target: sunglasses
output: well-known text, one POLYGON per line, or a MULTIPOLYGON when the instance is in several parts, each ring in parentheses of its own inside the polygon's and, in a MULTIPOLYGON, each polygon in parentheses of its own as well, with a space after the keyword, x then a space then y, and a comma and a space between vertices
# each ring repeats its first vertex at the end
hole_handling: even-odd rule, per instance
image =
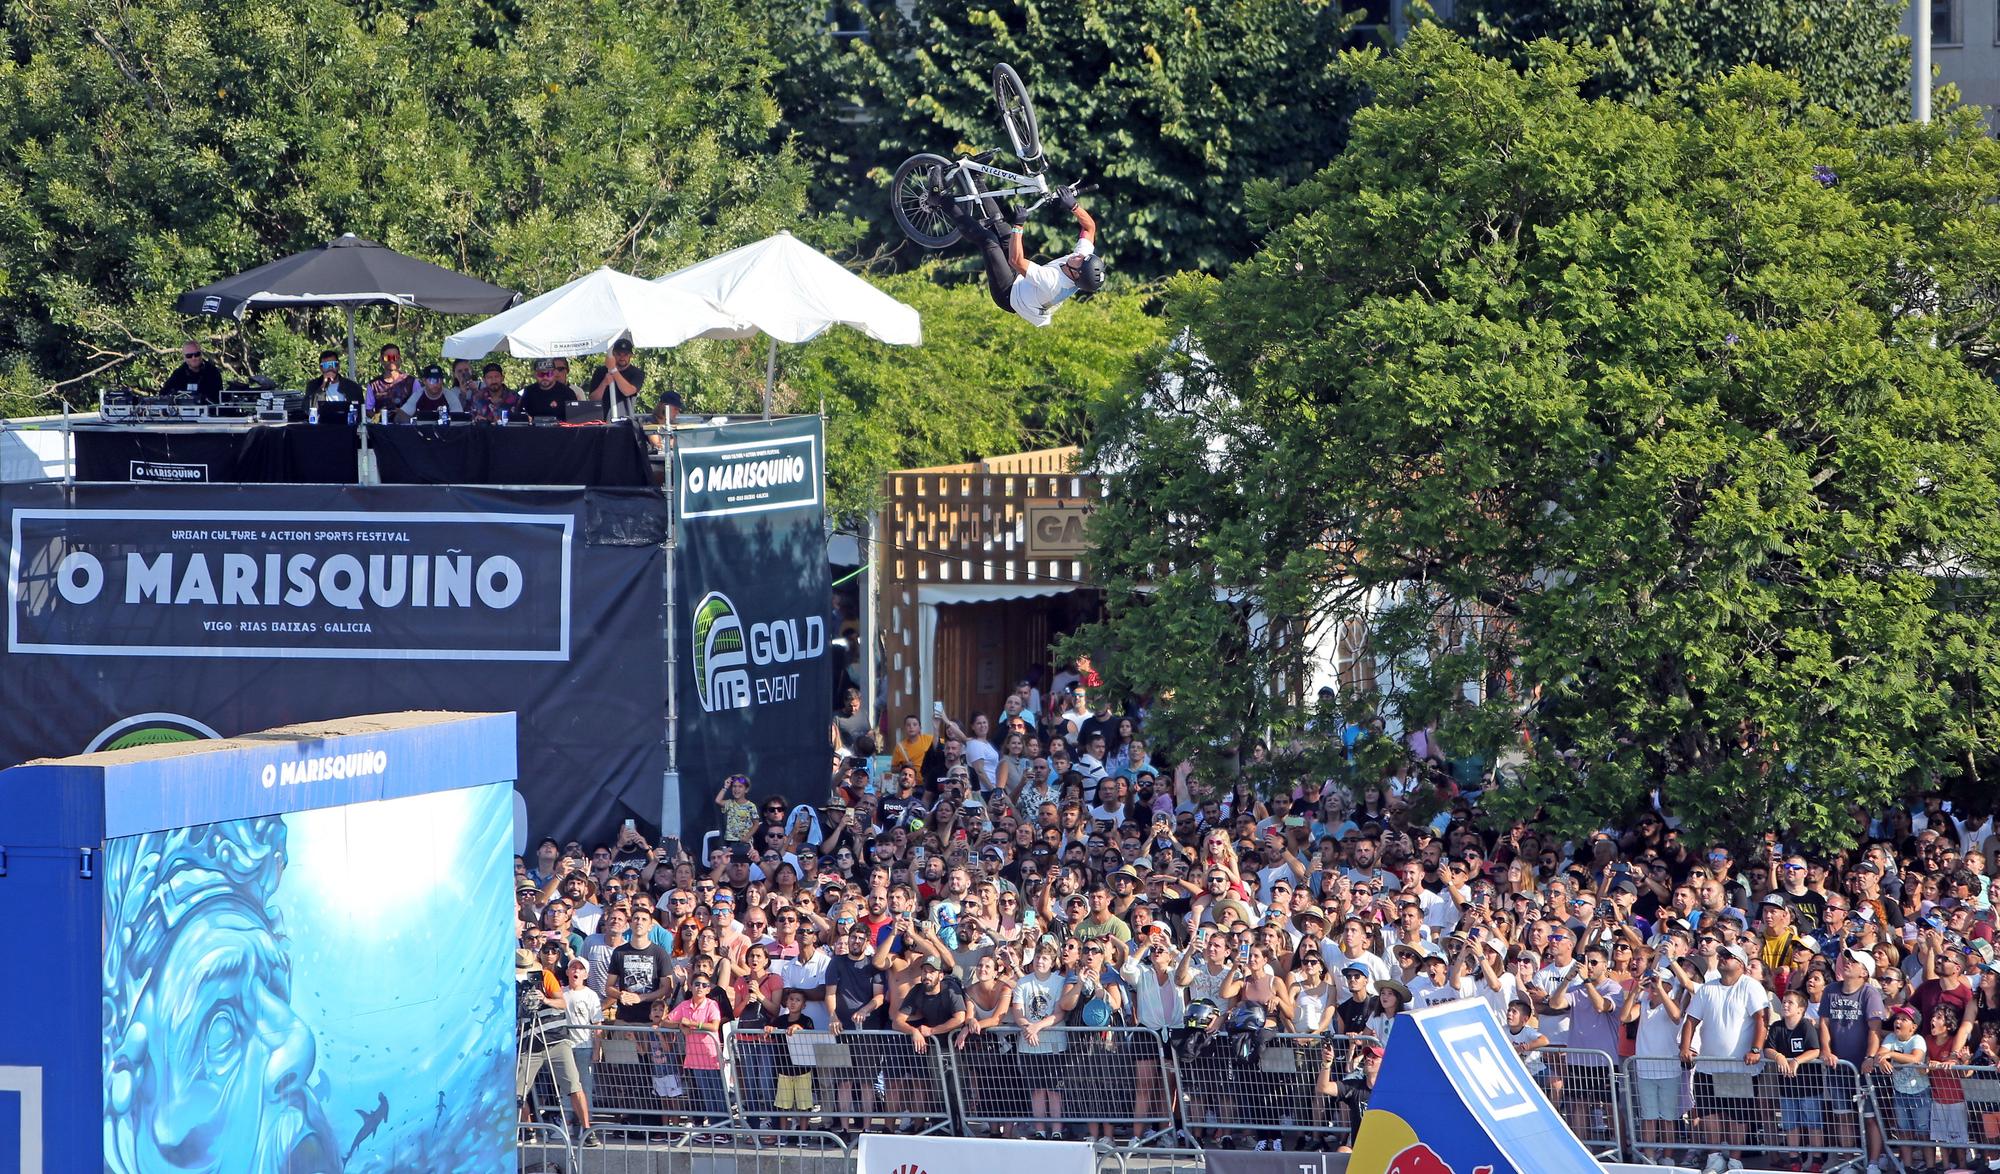
POLYGON ((184 357, 201 357, 203 353, 202 351, 197 349, 182 352, 184 357))

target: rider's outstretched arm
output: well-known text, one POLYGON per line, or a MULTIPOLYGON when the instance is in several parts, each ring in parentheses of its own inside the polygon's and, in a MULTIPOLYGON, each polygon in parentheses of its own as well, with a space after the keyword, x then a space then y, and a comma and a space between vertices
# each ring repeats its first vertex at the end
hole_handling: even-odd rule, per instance
POLYGON ((1093 218, 1082 205, 1078 203, 1073 210, 1080 227, 1080 238, 1094 241, 1096 229, 1096 224, 1093 218))

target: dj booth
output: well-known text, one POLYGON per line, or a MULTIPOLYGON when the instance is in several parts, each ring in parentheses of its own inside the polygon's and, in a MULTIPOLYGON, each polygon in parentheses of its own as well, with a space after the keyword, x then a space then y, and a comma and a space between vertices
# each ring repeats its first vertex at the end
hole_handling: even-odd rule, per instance
POLYGON ((74 426, 76 478, 107 482, 358 484, 363 443, 370 454, 380 484, 646 486, 654 483, 643 433, 629 423, 568 425, 464 423, 435 424, 258 423, 213 418, 95 423, 74 426))

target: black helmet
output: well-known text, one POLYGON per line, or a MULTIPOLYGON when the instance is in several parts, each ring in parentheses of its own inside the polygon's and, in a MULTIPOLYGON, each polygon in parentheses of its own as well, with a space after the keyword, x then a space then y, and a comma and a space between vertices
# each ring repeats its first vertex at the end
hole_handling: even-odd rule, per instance
POLYGON ((1207 1000, 1197 1000, 1189 1005, 1184 1021, 1184 1026, 1191 1031, 1205 1031, 1218 1017, 1219 1011, 1215 1004, 1207 1000))
POLYGON ((1093 254, 1083 256, 1078 259, 1077 272, 1075 279, 1079 295, 1087 297, 1101 289, 1105 280, 1105 267, 1100 257, 1093 254))

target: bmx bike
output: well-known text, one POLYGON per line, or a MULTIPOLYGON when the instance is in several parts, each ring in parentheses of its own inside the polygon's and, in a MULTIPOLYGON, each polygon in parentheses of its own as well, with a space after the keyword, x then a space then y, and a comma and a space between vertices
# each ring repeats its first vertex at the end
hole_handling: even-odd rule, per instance
MULTIPOLYGON (((1017 199, 1032 200, 1021 214, 1025 218, 1055 198, 1059 189, 1050 187, 1037 123, 1028 91, 1012 67, 1002 62, 994 68, 993 87, 1001 121, 1022 171, 1017 172, 993 165, 997 150, 955 159, 932 153, 917 153, 898 166, 892 180, 892 210, 898 226, 909 239, 925 249, 947 249, 963 237, 954 215, 955 205, 980 205, 974 216, 1004 216, 1017 199)), ((1094 185, 1072 187, 1074 192, 1093 191, 1094 185)))

